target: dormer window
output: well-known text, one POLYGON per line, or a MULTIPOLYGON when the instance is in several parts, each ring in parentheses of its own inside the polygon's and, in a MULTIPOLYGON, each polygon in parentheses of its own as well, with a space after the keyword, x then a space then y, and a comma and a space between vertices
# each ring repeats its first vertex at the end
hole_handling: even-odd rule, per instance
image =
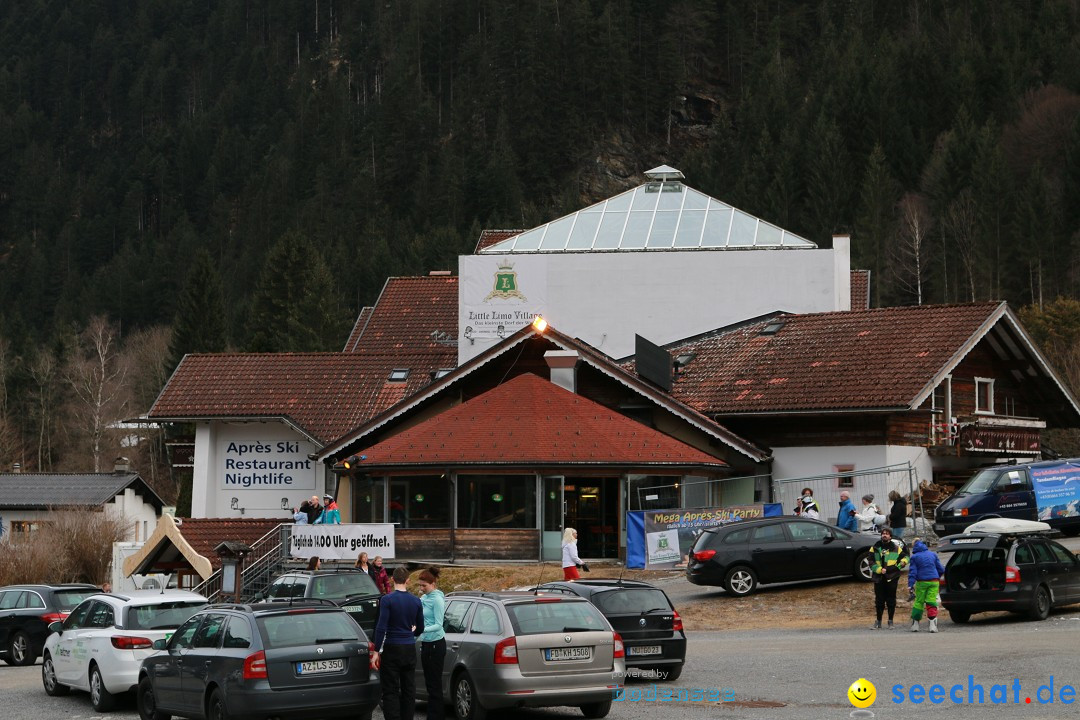
POLYGON ((402 369, 398 368, 392 370, 388 378, 390 382, 405 382, 410 374, 410 369, 402 369))
POLYGON ((975 403, 975 414, 994 414, 994 379, 975 377, 975 390, 976 394, 975 403))

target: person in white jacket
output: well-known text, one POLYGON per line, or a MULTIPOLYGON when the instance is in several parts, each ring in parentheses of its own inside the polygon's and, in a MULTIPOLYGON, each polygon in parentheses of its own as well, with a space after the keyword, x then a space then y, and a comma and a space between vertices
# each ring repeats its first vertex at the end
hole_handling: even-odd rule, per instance
POLYGON ((581 579, 578 570, 579 566, 587 572, 589 571, 588 566, 579 558, 577 550, 577 540, 578 534, 576 530, 568 527, 564 531, 562 543, 562 565, 564 573, 564 580, 568 580, 581 579))
POLYGON ((862 497, 862 505, 861 509, 857 511, 855 516, 858 521, 859 532, 876 532, 877 526, 874 519, 881 514, 874 502, 874 494, 867 494, 862 497))

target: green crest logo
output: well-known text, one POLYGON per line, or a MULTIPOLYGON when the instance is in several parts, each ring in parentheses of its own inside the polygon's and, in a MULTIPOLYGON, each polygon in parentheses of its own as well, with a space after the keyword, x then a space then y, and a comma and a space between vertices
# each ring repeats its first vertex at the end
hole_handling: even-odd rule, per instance
POLYGON ((666 535, 659 537, 657 548, 661 550, 669 548, 669 544, 668 539, 666 535))
POLYGON ((511 263, 504 261, 499 263, 498 268, 495 274, 495 278, 493 290, 484 298, 484 302, 491 301, 493 298, 504 299, 516 298, 524 301, 528 299, 518 290, 517 274, 511 263))

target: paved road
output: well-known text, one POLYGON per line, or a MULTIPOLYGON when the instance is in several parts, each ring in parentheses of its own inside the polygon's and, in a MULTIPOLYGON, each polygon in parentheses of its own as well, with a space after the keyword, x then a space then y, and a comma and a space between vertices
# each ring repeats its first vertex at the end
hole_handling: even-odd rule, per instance
MULTIPOLYGON (((964 627, 942 622, 943 631, 933 636, 926 632, 851 630, 785 630, 695 633, 690 638, 688 667, 674 687, 707 691, 730 687, 731 703, 627 701, 615 705, 610 717, 631 720, 655 720, 659 713, 671 718, 793 719, 850 717, 853 710, 846 697, 848 685, 863 676, 876 685, 879 699, 870 709, 877 718, 898 718, 922 715, 963 720, 989 717, 1046 719, 1080 715, 1080 703, 1062 706, 1060 694, 1065 683, 1075 688, 1080 702, 1080 666, 1075 649, 1080 638, 1080 607, 1072 607, 1038 623, 1012 619, 974 620, 964 627), (947 697, 939 704, 892 703, 892 686, 902 685, 905 699, 913 683, 929 688, 940 682, 947 693, 955 683, 963 704, 954 704, 947 697), (1054 676, 1055 704, 1040 705, 1034 693, 1054 676), (983 688, 983 704, 968 704, 968 674, 983 688), (1008 704, 991 704, 993 685, 1006 685, 1008 704), (1019 704, 1013 703, 1013 681, 1020 680, 1019 704)), ((5 720, 84 720, 96 717, 85 694, 76 693, 66 698, 49 698, 42 692, 39 665, 28 668, 0 667, 0 700, 5 720)), ((526 720, 540 720, 581 716, 575 710, 509 712, 502 717, 526 720)), ((118 711, 105 716, 111 720, 133 720, 138 717, 130 701, 118 711)), ((645 680, 629 684, 631 694, 665 686, 645 680)))

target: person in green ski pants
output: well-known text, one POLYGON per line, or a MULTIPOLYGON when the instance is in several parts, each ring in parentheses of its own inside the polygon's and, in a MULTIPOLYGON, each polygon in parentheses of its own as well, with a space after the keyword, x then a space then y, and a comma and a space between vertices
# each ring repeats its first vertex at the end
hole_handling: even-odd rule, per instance
POLYGON ((911 612, 912 621, 911 632, 918 632, 924 608, 929 622, 929 632, 937 633, 937 627, 939 580, 944 576, 945 570, 938 557, 920 540, 916 538, 910 560, 908 581, 909 595, 914 594, 914 602, 911 612))

